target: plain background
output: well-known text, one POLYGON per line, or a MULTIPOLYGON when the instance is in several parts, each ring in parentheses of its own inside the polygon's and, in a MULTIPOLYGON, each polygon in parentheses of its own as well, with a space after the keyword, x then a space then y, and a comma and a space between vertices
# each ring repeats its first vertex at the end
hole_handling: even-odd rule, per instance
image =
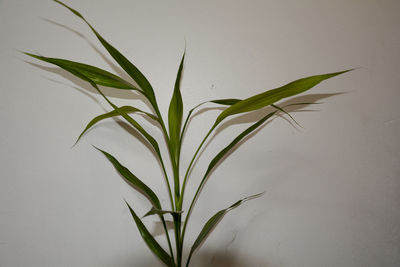
MULTIPOLYGON (((248 202, 227 215, 194 257, 193 266, 331 267, 400 266, 400 107, 400 2, 396 0, 284 0, 277 1, 229 0, 146 0, 84 1, 73 0, 66 2, 80 11, 102 35, 137 65, 153 84, 162 112, 166 114, 180 58, 187 43, 187 56, 182 84, 185 112, 202 101, 219 98, 244 98, 306 76, 355 68, 353 72, 325 81, 296 101, 315 101, 323 104, 304 108, 307 112, 292 113, 303 128, 291 124, 286 116, 277 117, 242 144, 214 171, 197 203, 188 231, 186 247, 190 246, 205 221, 217 211, 248 195, 266 191, 262 198, 248 202)), ((110 108, 87 84, 56 68, 24 56, 19 50, 84 62, 115 72, 120 73, 84 23, 67 10, 50 1, 0 0, 0 169, 0 267, 51 267, 55 266, 96 267, 160 266, 158 262, 142 241, 122 198, 127 199, 139 214, 143 214, 151 207, 145 199, 126 184, 102 155, 90 145, 96 145, 115 155, 160 195, 165 206, 168 201, 160 169, 149 149, 134 137, 122 121, 109 119, 96 126, 71 150, 74 140, 90 119, 110 108)), ((258 112, 236 118, 219 129, 196 165, 188 186, 187 197, 191 196, 210 159, 242 130, 264 113, 258 112)), ((184 144, 182 165, 186 166, 192 153, 220 111, 212 109, 198 113, 192 121, 184 144)), ((134 93, 103 89, 115 103, 147 108, 134 93)), ((138 116, 138 120, 158 139, 160 132, 138 116)), ((156 217, 144 219, 151 231, 157 230, 156 217)))

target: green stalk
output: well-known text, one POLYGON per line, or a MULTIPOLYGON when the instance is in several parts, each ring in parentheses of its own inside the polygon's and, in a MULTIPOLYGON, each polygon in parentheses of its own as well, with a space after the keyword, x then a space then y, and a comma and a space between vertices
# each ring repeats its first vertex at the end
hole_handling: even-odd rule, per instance
MULTIPOLYGON (((159 118, 159 122, 161 126, 164 135, 168 150, 171 162, 172 169, 174 178, 174 198, 172 196, 171 190, 169 186, 172 210, 177 211, 181 211, 176 204, 180 202, 179 175, 179 156, 176 160, 170 143, 170 139, 163 120, 159 111, 155 106, 155 112, 159 118), (175 198, 175 205, 172 203, 175 198)), ((182 260, 182 246, 180 241, 181 237, 180 238, 181 228, 181 214, 176 214, 178 215, 173 216, 174 226, 175 237, 176 249, 176 255, 177 253, 176 262, 177 266, 180 267, 182 260)), ((171 256, 174 257, 172 251, 171 247, 171 256)))
MULTIPOLYGON (((217 126, 216 122, 211 128, 202 141, 197 149, 190 162, 187 169, 185 174, 183 183, 182 188, 180 202, 178 203, 180 208, 181 208, 183 204, 183 200, 185 189, 187 182, 188 177, 192 166, 200 150, 209 136, 215 128, 217 126)), ((184 228, 185 230, 185 227, 184 228)))

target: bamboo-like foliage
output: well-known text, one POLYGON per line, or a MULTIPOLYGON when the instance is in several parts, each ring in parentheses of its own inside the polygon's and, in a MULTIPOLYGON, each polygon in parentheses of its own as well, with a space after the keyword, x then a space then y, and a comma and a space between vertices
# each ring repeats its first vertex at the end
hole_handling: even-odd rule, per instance
MULTIPOLYGON (((39 60, 58 66, 92 85, 98 92, 112 107, 111 111, 97 116, 90 121, 79 136, 76 142, 95 124, 105 119, 118 116, 124 119, 143 136, 157 156, 162 169, 167 188, 170 204, 169 208, 164 209, 157 195, 139 178, 119 162, 117 158, 107 152, 97 148, 110 162, 121 176, 149 200, 152 207, 144 216, 157 215, 163 225, 168 248, 164 249, 150 233, 140 217, 136 214, 132 207, 127 203, 130 212, 142 238, 153 253, 167 266, 179 267, 184 265, 183 257, 184 239, 188 222, 196 201, 208 177, 217 164, 245 137, 254 131, 279 112, 287 113, 283 108, 276 105, 277 101, 299 94, 308 90, 325 80, 346 72, 350 70, 306 77, 289 83, 281 87, 266 91, 242 100, 238 99, 222 99, 207 101, 211 103, 226 107, 219 115, 199 145, 186 169, 184 177, 180 177, 180 154, 182 142, 190 119, 194 110, 207 102, 199 104, 189 111, 183 122, 183 103, 180 86, 185 56, 183 55, 178 69, 173 93, 168 112, 168 125, 166 125, 160 112, 154 91, 150 83, 138 68, 102 37, 86 19, 78 12, 60 1, 54 1, 66 8, 85 22, 93 32, 103 46, 119 65, 133 80, 137 86, 112 73, 90 65, 63 59, 40 56, 29 53, 25 54, 39 60), (274 109, 242 132, 213 158, 204 174, 190 203, 189 207, 183 210, 183 202, 186 186, 194 163, 206 140, 221 122, 234 115, 262 109, 271 105, 274 109), (147 112, 131 106, 117 106, 108 99, 102 92, 98 85, 114 88, 120 90, 134 90, 143 95, 153 111, 147 112), (139 113, 155 121, 162 131, 168 150, 172 172, 171 175, 167 173, 157 140, 152 136, 130 115, 132 113, 139 113), (174 243, 170 238, 164 216, 172 216, 174 225, 174 243)), ((187 257, 185 266, 189 266, 190 260, 195 252, 226 213, 250 199, 258 197, 262 194, 257 194, 238 201, 229 207, 219 211, 207 221, 194 242, 187 257)), ((297 103, 301 105, 310 103, 297 103)))

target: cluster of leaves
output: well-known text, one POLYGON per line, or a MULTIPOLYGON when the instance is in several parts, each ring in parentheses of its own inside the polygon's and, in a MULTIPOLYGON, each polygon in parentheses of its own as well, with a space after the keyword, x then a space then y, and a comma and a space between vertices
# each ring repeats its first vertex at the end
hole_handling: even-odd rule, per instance
MULTIPOLYGON (((187 225, 195 203, 211 171, 231 149, 248 135, 259 127, 278 112, 285 112, 283 108, 274 104, 282 99, 293 96, 308 90, 326 79, 339 75, 347 71, 311 76, 294 81, 281 87, 266 91, 243 100, 237 99, 223 99, 208 101, 226 107, 219 115, 212 126, 199 145, 186 169, 183 179, 179 177, 181 144, 190 118, 194 110, 207 102, 198 105, 189 111, 183 122, 183 102, 180 89, 180 84, 185 55, 184 54, 180 63, 173 92, 168 111, 168 125, 165 124, 159 109, 153 88, 144 75, 123 55, 100 35, 79 12, 59 1, 55 1, 68 9, 88 25, 103 46, 119 65, 133 80, 135 85, 114 74, 93 66, 64 59, 47 57, 26 53, 25 54, 35 58, 58 66, 92 85, 105 100, 109 103, 113 110, 92 119, 80 135, 77 142, 84 133, 97 123, 105 119, 117 116, 121 116, 125 120, 144 137, 156 154, 160 163, 166 183, 170 202, 170 210, 165 210, 156 194, 142 181, 108 152, 99 149, 117 170, 127 181, 150 201, 152 208, 145 216, 156 215, 161 219, 168 245, 168 253, 151 234, 140 218, 128 203, 127 204, 142 238, 155 255, 167 266, 182 266, 183 256, 182 258, 184 239, 187 225), (183 202, 186 185, 194 162, 208 137, 222 122, 231 116, 261 109, 268 106, 274 107, 274 111, 270 112, 241 133, 212 159, 200 182, 183 219, 183 202), (143 95, 153 109, 150 113, 131 106, 123 106, 119 107, 110 101, 103 93, 98 86, 103 86, 126 90, 134 90, 143 95), (171 180, 167 173, 157 140, 153 137, 134 119, 128 114, 140 113, 157 123, 164 135, 168 150, 172 171, 171 180), (172 216, 174 224, 175 250, 173 248, 166 223, 165 216, 172 216)), ((185 266, 189 266, 192 255, 226 213, 248 200, 261 195, 257 194, 238 201, 229 207, 218 212, 207 221, 190 249, 185 266)))

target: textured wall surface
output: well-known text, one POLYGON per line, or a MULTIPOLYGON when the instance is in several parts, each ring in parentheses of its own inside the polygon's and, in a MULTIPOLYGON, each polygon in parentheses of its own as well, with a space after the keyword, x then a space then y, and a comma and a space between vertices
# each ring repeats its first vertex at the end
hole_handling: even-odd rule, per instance
MULTIPOLYGON (((238 208, 227 215, 193 259, 193 266, 331 267, 400 266, 400 104, 400 2, 395 0, 284 0, 276 1, 234 0, 146 0, 84 1, 72 0, 66 2, 82 12, 101 34, 136 64, 153 84, 162 112, 167 112, 176 73, 186 40, 187 58, 182 84, 185 112, 200 102, 217 98, 244 98, 281 85, 301 77, 353 68, 353 72, 326 81, 300 97, 296 101, 316 101, 324 104, 305 108, 306 112, 292 113, 303 128, 292 125, 286 116, 277 117, 242 144, 214 171, 197 203, 188 231, 186 246, 190 245, 206 220, 219 209, 226 207, 240 198, 266 190, 265 195, 238 208)), ((121 73, 87 27, 67 10, 50 1, 0 0, 0 267, 52 267, 56 266, 93 267, 159 266, 160 264, 143 243, 124 203, 125 197, 141 215, 149 209, 148 201, 129 187, 100 153, 93 149, 91 143, 113 153, 161 196, 163 203, 169 204, 160 169, 153 155, 120 120, 107 120, 95 127, 71 150, 74 140, 90 119, 110 108, 89 85, 52 66, 38 62, 21 54, 20 50, 85 62, 117 73, 121 73)), ((197 163, 189 182, 187 196, 191 196, 210 159, 243 129, 263 114, 258 112, 234 118, 220 128, 197 163)), ((198 113, 191 123, 182 153, 182 165, 186 167, 191 155, 219 112, 214 109, 198 113)), ((103 90, 116 103, 148 108, 135 94, 111 89, 103 90)), ((139 117, 147 130, 161 140, 161 133, 139 117)), ((152 232, 157 230, 156 217, 144 219, 152 232)))

